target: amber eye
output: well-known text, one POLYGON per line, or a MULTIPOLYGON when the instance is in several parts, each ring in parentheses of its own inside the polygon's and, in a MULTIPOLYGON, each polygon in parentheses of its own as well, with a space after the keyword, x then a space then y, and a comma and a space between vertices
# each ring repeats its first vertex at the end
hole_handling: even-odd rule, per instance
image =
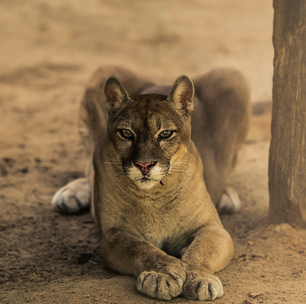
POLYGON ((127 139, 132 140, 133 138, 133 134, 130 130, 126 129, 120 129, 119 132, 121 136, 127 139))
POLYGON ((167 139, 171 137, 174 133, 176 131, 170 130, 166 130, 164 131, 163 131, 160 133, 158 137, 160 138, 158 139, 167 139))

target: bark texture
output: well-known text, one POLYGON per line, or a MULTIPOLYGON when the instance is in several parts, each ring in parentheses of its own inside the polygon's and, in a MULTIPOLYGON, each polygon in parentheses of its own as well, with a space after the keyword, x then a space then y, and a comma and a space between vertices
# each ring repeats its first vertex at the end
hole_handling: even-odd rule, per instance
POLYGON ((271 223, 278 223, 287 222, 295 226, 306 227, 306 147, 305 143, 306 131, 306 0, 274 0, 274 26, 273 41, 275 54, 274 61, 273 96, 272 125, 271 129, 272 135, 269 160, 269 182, 270 200, 269 219, 271 223))

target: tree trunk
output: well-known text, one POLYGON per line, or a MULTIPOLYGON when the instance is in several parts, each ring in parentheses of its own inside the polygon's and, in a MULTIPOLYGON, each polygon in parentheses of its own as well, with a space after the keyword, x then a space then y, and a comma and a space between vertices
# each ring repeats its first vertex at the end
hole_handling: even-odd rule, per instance
POLYGON ((306 0, 274 0, 274 26, 273 41, 275 54, 274 61, 273 96, 272 125, 271 129, 272 135, 269 159, 269 184, 270 198, 269 219, 271 223, 281 223, 286 222, 298 226, 306 228, 306 134, 306 0))

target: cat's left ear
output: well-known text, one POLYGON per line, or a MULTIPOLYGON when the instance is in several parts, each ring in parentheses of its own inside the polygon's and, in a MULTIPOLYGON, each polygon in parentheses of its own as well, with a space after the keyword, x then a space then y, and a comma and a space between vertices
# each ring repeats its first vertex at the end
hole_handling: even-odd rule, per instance
POLYGON ((193 101, 194 93, 194 86, 192 80, 187 77, 188 76, 182 75, 177 78, 171 90, 168 95, 168 99, 173 102, 180 113, 184 115, 189 117, 194 107, 193 101))
POLYGON ((121 83, 118 79, 114 77, 110 77, 106 82, 104 86, 104 91, 106 98, 107 104, 106 102, 106 107, 110 116, 114 115, 121 107, 126 101, 130 100, 130 98, 127 92, 121 83))

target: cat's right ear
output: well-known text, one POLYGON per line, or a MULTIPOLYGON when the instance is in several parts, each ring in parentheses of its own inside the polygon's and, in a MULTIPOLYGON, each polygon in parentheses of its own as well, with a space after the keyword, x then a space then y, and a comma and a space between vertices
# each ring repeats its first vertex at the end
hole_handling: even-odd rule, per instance
POLYGON ((194 93, 194 86, 192 80, 187 77, 188 76, 183 75, 179 77, 178 77, 175 82, 171 90, 168 95, 168 99, 172 101, 175 105, 177 109, 180 113, 189 117, 194 107, 193 101, 194 93))
POLYGON ((106 102, 106 107, 108 112, 110 116, 112 116, 121 108, 122 104, 130 99, 130 98, 127 92, 123 86, 118 79, 114 77, 110 77, 105 83, 104 87, 104 91, 106 98, 107 104, 106 102))

